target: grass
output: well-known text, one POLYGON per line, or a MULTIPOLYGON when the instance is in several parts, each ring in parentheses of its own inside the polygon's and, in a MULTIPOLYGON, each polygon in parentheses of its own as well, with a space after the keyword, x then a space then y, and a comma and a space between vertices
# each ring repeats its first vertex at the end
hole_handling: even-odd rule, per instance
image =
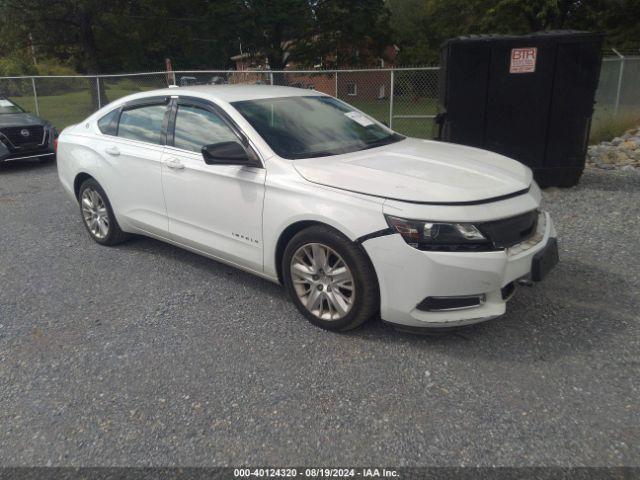
MULTIPOLYGON (((435 115, 437 112, 437 102, 434 98, 403 96, 396 96, 394 100, 392 127, 396 131, 404 135, 421 138, 434 138, 437 133, 437 129, 433 118, 395 118, 396 116, 409 115, 435 115)), ((341 99, 380 121, 389 124, 389 120, 390 104, 389 99, 373 100, 364 100, 347 97, 341 99)))
POLYGON ((90 94, 87 92, 74 92, 63 95, 57 96, 44 96, 38 98, 40 107, 40 114, 45 118, 52 122, 60 130, 65 127, 72 124, 77 123, 91 114, 93 110, 90 94))
POLYGON ((630 129, 635 128, 640 126, 640 107, 631 108, 629 107, 622 107, 616 116, 613 111, 606 109, 596 109, 592 121, 592 125, 590 133, 589 144, 594 145, 604 141, 609 141, 616 137, 620 136, 630 129))

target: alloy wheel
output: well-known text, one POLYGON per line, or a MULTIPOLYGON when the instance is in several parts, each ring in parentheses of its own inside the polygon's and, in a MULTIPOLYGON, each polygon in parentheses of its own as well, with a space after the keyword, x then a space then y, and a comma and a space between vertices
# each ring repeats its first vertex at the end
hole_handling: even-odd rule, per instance
POLYGON ((299 300, 308 311, 320 319, 332 321, 339 320, 345 317, 353 306, 355 299, 355 285, 352 272, 341 256, 334 250, 326 245, 318 243, 309 243, 300 247, 292 257, 290 267, 292 283, 299 300))
POLYGON ((91 234, 96 238, 102 240, 109 234, 109 215, 104 201, 100 194, 95 189, 88 187, 83 191, 81 201, 81 207, 84 221, 91 234))

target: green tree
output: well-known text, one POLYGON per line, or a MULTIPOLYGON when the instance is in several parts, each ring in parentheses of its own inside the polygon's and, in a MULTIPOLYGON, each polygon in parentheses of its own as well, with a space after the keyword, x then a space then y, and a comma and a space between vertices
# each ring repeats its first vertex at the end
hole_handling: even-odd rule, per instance
POLYGON ((564 29, 568 24, 570 19, 579 9, 583 8, 584 2, 577 0, 530 0, 526 1, 518 0, 499 0, 484 12, 482 20, 485 29, 498 29, 505 33, 525 33, 545 30, 564 29))
POLYGON ((75 64, 80 71, 93 74, 101 71, 99 48, 96 31, 104 22, 109 13, 122 12, 128 3, 123 0, 114 0, 106 3, 96 0, 84 0, 51 2, 47 0, 2 0, 1 7, 4 13, 1 28, 2 51, 31 48, 35 48, 39 56, 52 57, 75 64))
POLYGON ((481 20, 485 11, 492 4, 492 0, 388 0, 387 4, 391 14, 391 24, 395 42, 400 47, 399 61, 403 64, 438 64, 440 46, 446 39, 472 33, 482 33, 481 20))
POLYGON ((319 64, 325 65, 327 59, 332 57, 342 65, 357 65, 366 61, 366 59, 380 54, 383 48, 391 42, 391 33, 388 24, 388 13, 383 0, 360 0, 355 2, 351 0, 248 0, 241 2, 242 16, 246 19, 244 31, 243 45, 249 46, 254 53, 259 53, 267 57, 271 69, 280 70, 293 63, 308 66, 319 64))
POLYGON ((546 30, 573 29, 607 33, 605 46, 639 50, 640 41, 640 0, 387 0, 387 6, 391 13, 391 23, 395 41, 400 48, 400 60, 404 63, 437 63, 441 43, 446 39, 461 35, 491 33, 502 34, 523 34, 546 30))
POLYGON ((175 69, 225 68, 231 66, 229 58, 237 52, 238 43, 249 26, 245 15, 243 2, 236 0, 183 0, 179 2, 171 0, 137 0, 130 3, 129 12, 126 18, 120 17, 128 27, 122 38, 112 36, 101 39, 107 54, 106 59, 109 65, 119 65, 126 71, 145 69, 157 70, 163 67, 165 58, 171 58, 175 69), (121 45, 124 38, 126 45, 121 45))
POLYGON ((640 55, 640 0, 592 0, 588 2, 582 2, 578 10, 577 8, 567 23, 567 27, 593 31, 606 32, 605 43, 605 48, 617 48, 621 50, 633 51, 640 55))
POLYGON ((311 5, 307 0, 247 0, 238 2, 242 17, 246 19, 247 28, 242 39, 244 44, 256 53, 264 55, 268 60, 271 69, 276 70, 284 69, 288 63, 295 61, 302 57, 306 49, 310 48, 314 32, 314 17, 311 5))
POLYGON ((361 0, 357 2, 349 0, 326 0, 315 3, 314 8, 316 21, 314 43, 315 49, 309 48, 308 52, 314 54, 316 58, 323 59, 329 56, 337 55, 333 63, 343 66, 354 66, 370 64, 373 58, 380 57, 384 48, 392 43, 392 35, 389 23, 390 13, 387 9, 383 0, 361 0))
MULTIPOLYGON (((27 51, 33 49, 40 57, 55 58, 62 62, 70 63, 83 73, 94 74, 102 72, 100 50, 96 32, 109 14, 126 8, 126 0, 113 0, 105 5, 97 0, 83 0, 50 2, 46 0, 3 0, 0 5, 4 13, 0 27, 0 49, 4 52, 27 51)), ((98 95, 95 89, 90 89, 93 105, 98 106, 98 95)), ((100 95, 106 100, 104 88, 100 95)))

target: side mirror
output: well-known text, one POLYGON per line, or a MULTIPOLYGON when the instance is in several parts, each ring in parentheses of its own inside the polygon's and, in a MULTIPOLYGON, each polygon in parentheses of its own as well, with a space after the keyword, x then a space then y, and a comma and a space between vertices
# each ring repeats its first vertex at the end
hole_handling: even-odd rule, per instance
POLYGON ((213 165, 236 165, 255 166, 256 162, 252 155, 248 153, 244 146, 236 141, 227 141, 204 146, 201 151, 206 164, 213 165))

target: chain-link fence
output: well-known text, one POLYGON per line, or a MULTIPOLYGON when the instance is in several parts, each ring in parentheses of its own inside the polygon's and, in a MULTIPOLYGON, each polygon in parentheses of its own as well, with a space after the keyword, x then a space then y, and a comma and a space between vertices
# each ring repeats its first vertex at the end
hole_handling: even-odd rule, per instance
POLYGON ((615 57, 607 57, 603 59, 598 90, 596 96, 596 106, 593 121, 594 128, 610 123, 627 124, 640 123, 640 56, 626 56, 619 54, 615 57))
MULTIPOLYGON (((340 98, 388 125, 400 133, 421 138, 433 138, 438 134, 434 121, 438 106, 439 67, 343 70, 297 70, 277 71, 261 70, 239 71, 184 71, 92 76, 0 77, 0 96, 8 97, 27 110, 49 120, 59 129, 80 121, 97 109, 125 95, 175 85, 183 86, 215 84, 252 84, 285 85, 316 90, 340 98)), ((640 57, 620 56, 603 58, 599 87, 597 92, 594 125, 627 116, 640 117, 640 57)))
POLYGON ((216 84, 254 84, 283 85, 312 89, 335 96, 344 100, 402 133, 423 138, 432 138, 435 133, 433 120, 436 112, 438 89, 438 67, 408 69, 324 70, 299 70, 277 71, 260 70, 242 71, 190 71, 158 72, 123 75, 81 76, 9 77, 0 78, 0 96, 8 97, 25 109, 49 120, 59 129, 80 121, 97 109, 125 95, 175 85, 182 86, 216 84))

